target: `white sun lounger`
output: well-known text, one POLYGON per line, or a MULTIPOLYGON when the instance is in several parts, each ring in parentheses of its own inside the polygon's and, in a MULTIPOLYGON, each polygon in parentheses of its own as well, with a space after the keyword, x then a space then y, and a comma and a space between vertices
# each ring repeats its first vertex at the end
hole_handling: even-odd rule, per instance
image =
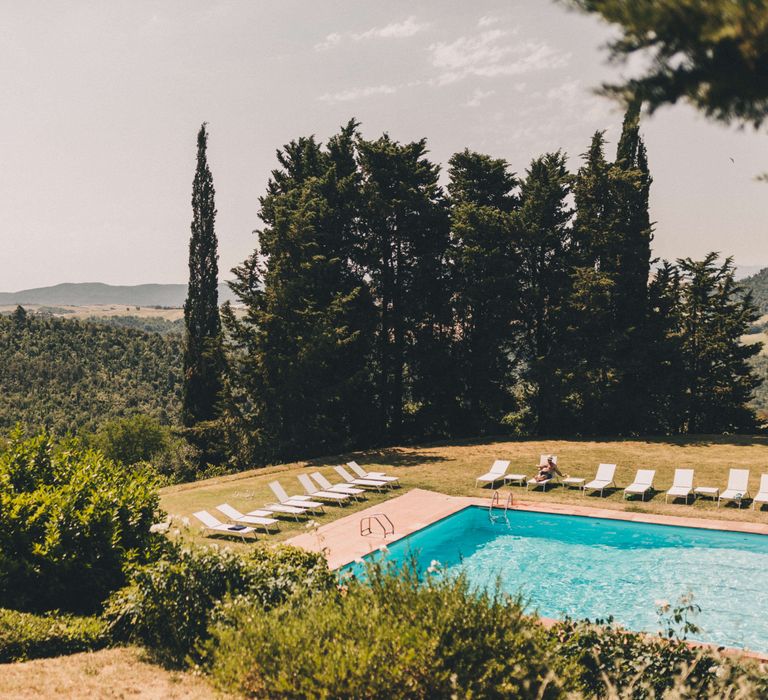
POLYGON ((365 489, 357 488, 347 483, 341 484, 332 484, 325 476, 318 472, 315 472, 310 475, 321 489, 328 491, 349 494, 358 500, 365 493, 365 489))
POLYGON ((379 472, 367 472, 361 467, 360 467, 356 461, 351 461, 346 464, 353 471, 361 478, 368 478, 380 481, 385 481, 394 484, 399 482, 399 477, 386 475, 385 473, 379 472))
POLYGON ((655 475, 655 470, 641 470, 643 469, 637 471, 634 481, 624 489, 624 499, 632 495, 641 495, 642 500, 644 500, 646 495, 653 490, 653 482, 655 475))
POLYGON ((346 503, 352 497, 351 494, 346 494, 318 489, 307 474, 299 474, 298 479, 309 497, 320 499, 337 503, 346 503))
POLYGON ((298 508, 304 508, 310 510, 323 510, 323 504, 318 501, 313 501, 311 496, 300 494, 296 496, 289 496, 279 481, 269 481, 269 487, 283 506, 295 506, 298 508))
POLYGON ((510 463, 508 460, 496 460, 488 472, 476 478, 476 487, 481 483, 485 484, 489 483, 493 486, 498 481, 503 481, 510 463))
POLYGON ((279 529, 279 521, 274 518, 245 514, 242 513, 235 508, 225 502, 215 508, 233 523, 264 527, 265 531, 268 532, 270 527, 274 527, 276 530, 279 529))
POLYGON ((280 503, 266 504, 264 508, 271 513, 283 515, 292 515, 298 522, 299 516, 306 516, 313 510, 308 508, 288 505, 285 505, 280 503))
POLYGON ((693 494, 694 469, 675 469, 672 487, 665 493, 665 502, 668 502, 670 495, 673 499, 684 497, 687 505, 689 496, 693 494))
POLYGON ((753 510, 757 504, 763 504, 768 503, 768 474, 763 474, 761 477, 759 491, 753 500, 752 504, 753 510))
POLYGON ((305 516, 311 512, 323 512, 323 504, 318 502, 312 501, 306 496, 289 496, 278 481, 274 481, 269 483, 270 488, 278 500, 276 503, 265 504, 264 508, 275 513, 289 515, 293 515, 297 521, 299 516, 305 516))
POLYGON ((391 486, 391 483, 380 479, 355 478, 341 465, 334 467, 335 470, 344 481, 351 485, 376 488, 379 492, 383 488, 387 488, 391 486))
POLYGON ((199 521, 203 523, 203 529, 207 532, 217 534, 226 534, 232 536, 240 537, 245 543, 245 535, 252 534, 255 540, 255 530, 253 527, 237 525, 227 524, 221 522, 214 516, 203 510, 193 514, 199 521))
POLYGON ((736 501, 740 509, 743 499, 749 498, 748 484, 749 480, 749 469, 735 469, 731 468, 729 474, 729 478, 726 490, 720 493, 718 498, 717 505, 719 507, 721 501, 736 501))
POLYGON ((599 491, 602 497, 605 488, 611 485, 616 486, 614 481, 616 466, 615 464, 599 464, 595 479, 583 485, 581 493, 586 494, 587 490, 595 491, 599 491))

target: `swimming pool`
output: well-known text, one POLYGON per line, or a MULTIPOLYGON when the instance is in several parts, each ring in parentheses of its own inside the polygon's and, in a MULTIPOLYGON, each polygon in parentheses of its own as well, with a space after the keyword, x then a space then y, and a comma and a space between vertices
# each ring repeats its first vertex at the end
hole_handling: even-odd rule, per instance
POLYGON ((399 563, 414 555, 421 572, 438 560, 445 575, 464 570, 473 586, 493 587, 498 579, 504 591, 512 594, 523 593, 531 611, 550 618, 598 619, 612 615, 617 622, 633 630, 654 632, 660 628, 657 610, 660 601, 668 601, 673 607, 683 595, 692 593, 702 612, 693 618, 701 632, 692 636, 701 641, 768 653, 768 625, 764 624, 768 603, 768 536, 525 511, 509 511, 507 518, 495 511, 493 519, 486 508, 470 506, 388 546, 387 559, 399 563))

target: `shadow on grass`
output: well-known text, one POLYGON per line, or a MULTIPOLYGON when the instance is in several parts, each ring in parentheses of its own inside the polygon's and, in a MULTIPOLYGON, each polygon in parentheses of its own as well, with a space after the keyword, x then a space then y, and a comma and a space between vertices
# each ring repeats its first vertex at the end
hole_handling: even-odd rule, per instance
MULTIPOLYGON (((447 461, 446 457, 438 455, 422 453, 416 448, 392 447, 358 453, 349 454, 338 457, 338 463, 342 464, 349 461, 356 460, 364 470, 373 465, 400 467, 411 467, 447 461)), ((328 458, 313 461, 308 463, 313 466, 328 465, 328 458)))

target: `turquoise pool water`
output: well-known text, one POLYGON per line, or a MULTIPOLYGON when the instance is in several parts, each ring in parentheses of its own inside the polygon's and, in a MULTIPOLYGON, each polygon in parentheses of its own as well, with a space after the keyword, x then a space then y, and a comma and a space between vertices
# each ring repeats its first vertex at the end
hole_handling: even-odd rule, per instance
POLYGON ((505 592, 523 594, 531 609, 546 617, 603 618, 609 616, 630 629, 653 632, 659 629, 658 601, 669 601, 673 606, 683 594, 692 593, 702 612, 694 618, 700 629, 696 640, 768 653, 768 536, 511 510, 507 518, 478 507, 469 507, 390 545, 385 557, 399 563, 413 554, 423 572, 437 559, 445 576, 463 570, 476 587, 494 586, 498 577, 505 592))

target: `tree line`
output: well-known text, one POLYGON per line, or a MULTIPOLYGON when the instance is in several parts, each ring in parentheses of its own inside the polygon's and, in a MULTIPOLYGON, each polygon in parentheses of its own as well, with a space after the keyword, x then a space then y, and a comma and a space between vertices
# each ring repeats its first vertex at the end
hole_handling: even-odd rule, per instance
MULTIPOLYGON (((755 430, 755 414, 747 405, 758 381, 748 361, 760 348, 738 342, 756 316, 754 306, 735 281, 733 261, 712 255, 652 265, 648 157, 639 128, 640 108, 632 105, 626 114, 614 157, 609 157, 603 132, 596 132, 575 174, 561 150, 540 155, 518 176, 505 160, 465 150, 450 157, 445 187, 440 180, 440 167, 429 159, 426 140, 400 144, 388 135, 366 140, 352 120, 323 145, 313 137, 298 138, 277 151, 278 163, 259 202, 262 222, 255 252, 233 271, 232 290, 246 313, 236 316, 228 304, 222 308, 223 334, 219 334, 209 306, 197 317, 209 319, 206 356, 221 390, 205 393, 209 408, 200 422, 209 427, 214 416, 221 454, 243 463, 261 463, 399 441, 508 433, 522 435, 618 435, 755 430)), ((206 279, 215 264, 215 237, 207 241, 205 270, 198 266, 198 279, 206 279)), ((203 208, 215 217, 211 180, 195 178, 207 188, 203 208)), ((188 332, 188 347, 198 341, 188 332)))

